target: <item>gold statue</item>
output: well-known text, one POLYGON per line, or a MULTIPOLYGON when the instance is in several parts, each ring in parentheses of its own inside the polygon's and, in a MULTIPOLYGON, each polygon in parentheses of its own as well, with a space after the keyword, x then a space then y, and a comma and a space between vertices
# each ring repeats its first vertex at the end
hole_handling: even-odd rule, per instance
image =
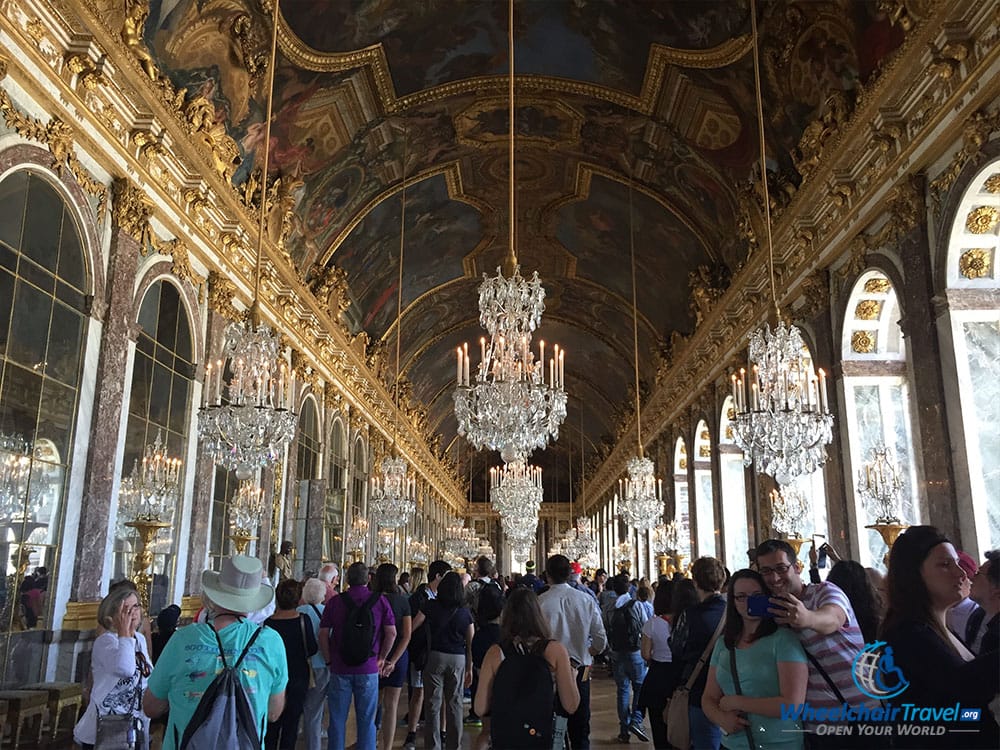
POLYGON ((146 47, 144 37, 144 27, 149 14, 149 0, 126 0, 125 7, 125 16, 121 33, 122 40, 139 62, 141 68, 152 81, 157 81, 159 74, 154 59, 146 47))

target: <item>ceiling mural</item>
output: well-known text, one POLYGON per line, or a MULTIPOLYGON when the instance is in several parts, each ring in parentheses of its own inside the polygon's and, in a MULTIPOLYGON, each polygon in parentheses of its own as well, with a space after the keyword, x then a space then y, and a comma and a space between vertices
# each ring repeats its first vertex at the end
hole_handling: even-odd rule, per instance
MULTIPOLYGON (((400 187, 408 181, 401 359, 415 399, 424 404, 444 446, 456 445, 450 394, 454 346, 479 339, 477 288, 482 272, 493 273, 506 249, 511 223, 508 210, 507 4, 453 0, 283 0, 269 144, 264 142, 271 22, 258 2, 247 0, 154 0, 145 30, 146 44, 185 102, 195 101, 213 130, 232 138, 240 155, 231 182, 246 203, 259 203, 262 156, 269 149, 269 183, 286 211, 279 239, 303 281, 313 284, 335 272, 345 275, 350 306, 339 318, 353 334, 366 334, 372 356, 386 366, 395 347, 400 187)), ((539 270, 548 293, 544 335, 568 348, 569 421, 580 416, 574 400, 585 394, 584 441, 595 447, 614 439, 620 417, 630 410, 632 343, 628 237, 633 226, 639 283, 639 341, 642 382, 652 384, 672 337, 693 332, 748 258, 748 217, 759 211, 759 162, 748 0, 515 0, 516 238, 524 271, 539 270)), ((774 210, 780 212, 811 164, 808 143, 825 119, 848 118, 859 86, 872 79, 903 38, 876 0, 760 0, 759 12, 768 173, 774 210)))

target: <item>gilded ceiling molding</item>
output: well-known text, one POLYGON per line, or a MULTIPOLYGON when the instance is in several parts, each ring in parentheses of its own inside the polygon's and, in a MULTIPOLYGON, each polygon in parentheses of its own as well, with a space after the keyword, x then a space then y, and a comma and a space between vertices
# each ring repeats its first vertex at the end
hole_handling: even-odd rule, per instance
POLYGON ((144 254, 152 239, 152 232, 150 226, 150 220, 152 213, 152 205, 141 189, 137 187, 127 178, 116 178, 113 184, 113 193, 112 216, 115 227, 134 238, 139 243, 140 251, 144 254))
MULTIPOLYGON (((296 67, 317 72, 339 72, 362 67, 369 68, 382 109, 388 114, 470 93, 494 91, 499 95, 505 94, 508 85, 506 76, 488 76, 471 78, 439 85, 399 98, 396 94, 389 65, 382 43, 345 53, 322 53, 300 41, 283 17, 279 19, 278 41, 281 51, 296 67)), ((577 95, 605 101, 648 115, 653 112, 664 78, 664 72, 669 65, 695 69, 715 69, 725 67, 745 56, 753 48, 751 35, 742 35, 707 50, 685 50, 657 44, 652 44, 639 96, 607 87, 561 78, 538 76, 517 76, 517 87, 520 92, 543 91, 577 95)))
POLYGON ((962 144, 941 174, 930 183, 930 189, 935 215, 939 216, 944 196, 953 185, 966 165, 976 165, 983 160, 983 147, 993 134, 1000 130, 1000 109, 990 112, 976 111, 963 127, 962 144))
POLYGON ((241 315, 234 305, 237 292, 235 285, 227 278, 215 270, 211 270, 207 279, 208 289, 208 303, 210 308, 230 321, 236 321, 240 319, 241 315))

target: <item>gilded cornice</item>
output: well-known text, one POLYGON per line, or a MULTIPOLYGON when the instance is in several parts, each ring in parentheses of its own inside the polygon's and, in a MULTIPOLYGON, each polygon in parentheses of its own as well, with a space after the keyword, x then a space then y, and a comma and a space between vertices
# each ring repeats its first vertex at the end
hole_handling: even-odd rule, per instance
MULTIPOLYGON (((52 116, 48 122, 26 117, 11 101, 8 92, 0 84, 0 102, 10 102, 1 113, 26 131, 22 136, 48 145, 57 163, 70 168, 86 191, 98 194, 74 154, 76 142, 113 175, 129 174, 129 182, 144 193, 165 233, 185 240, 186 257, 173 256, 175 266, 182 272, 196 262, 233 284, 232 299, 247 304, 252 289, 253 247, 257 232, 256 211, 246 206, 227 178, 231 165, 227 143, 206 118, 201 101, 173 88, 142 55, 122 25, 123 9, 86 0, 65 14, 38 0, 0 0, 0 29, 7 33, 10 75, 52 116), (66 126, 67 122, 83 123, 79 129, 66 126)), ((346 399, 385 433, 391 424, 391 398, 382 384, 374 382, 363 354, 352 348, 346 332, 314 298, 278 246, 266 240, 264 267, 272 288, 262 301, 262 316, 275 322, 310 360, 319 378, 343 392, 346 399)), ((406 433, 400 441, 403 452, 451 509, 462 513, 466 500, 455 478, 418 435, 406 433)), ((128 0, 128 9, 141 15, 141 0, 128 0)))
MULTIPOLYGON (((887 62, 877 79, 861 92, 852 115, 824 144, 821 158, 774 223, 775 264, 784 308, 803 295, 816 295, 817 279, 806 281, 818 270, 833 267, 853 252, 865 252, 874 240, 859 236, 867 228, 880 223, 886 215, 904 224, 922 220, 915 206, 911 179, 959 143, 955 161, 971 161, 975 142, 982 139, 981 130, 961 137, 960 125, 948 127, 944 123, 965 123, 1000 94, 1000 77, 985 73, 1000 63, 1000 8, 970 0, 947 2, 927 2, 926 15, 912 25, 902 46, 887 62), (968 39, 967 55, 945 75, 934 63, 947 43, 948 37, 968 39)), ((767 267, 756 254, 735 277, 730 288, 676 357, 643 410, 644 441, 652 442, 698 398, 698 386, 726 373, 752 330, 773 312, 767 288, 767 267)), ((634 448, 631 440, 620 441, 587 483, 586 510, 599 506, 624 470, 634 448)))

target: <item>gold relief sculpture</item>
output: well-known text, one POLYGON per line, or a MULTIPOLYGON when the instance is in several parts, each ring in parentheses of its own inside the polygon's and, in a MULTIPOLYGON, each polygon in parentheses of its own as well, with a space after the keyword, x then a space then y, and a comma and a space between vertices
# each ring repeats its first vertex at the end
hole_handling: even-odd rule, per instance
POLYGON ((867 354, 874 353, 876 349, 876 340, 877 332, 873 331, 860 330, 852 333, 851 340, 852 351, 861 354, 867 354))
POLYGON ((252 87, 267 68, 268 56, 261 47, 261 40, 254 38, 254 26, 250 15, 242 13, 233 20, 231 31, 238 45, 243 66, 250 75, 250 83, 252 87))
POLYGON ((981 206, 974 209, 968 214, 965 225, 968 232, 975 234, 985 234, 994 230, 1000 222, 1000 210, 992 206, 981 206))
POLYGON ((149 222, 152 214, 152 205, 146 197, 142 190, 134 185, 126 178, 117 178, 114 183, 113 210, 113 218, 115 226, 138 241, 140 248, 144 249, 151 243, 152 235, 149 222))
POLYGON ((166 156, 167 152, 162 142, 162 138, 153 135, 150 131, 144 130, 137 130, 132 133, 130 140, 139 150, 140 155, 147 159, 166 156))
POLYGON ((184 107, 184 117, 190 134, 211 152, 211 161, 217 173, 229 183, 240 162, 239 148, 235 142, 227 133, 224 122, 217 122, 214 106, 202 94, 192 98, 184 107))
POLYGON ((291 231, 295 217, 296 195, 305 184, 301 178, 290 175, 282 175, 273 182, 269 190, 267 225, 267 235, 270 242, 280 249, 291 265, 291 260, 285 248, 285 243, 291 231))
POLYGON ((182 196, 187 207, 190 212, 195 213, 206 208, 210 205, 208 200, 199 188, 189 188, 182 191, 182 196))
POLYGON ((949 79, 959 71, 960 65, 968 56, 972 46, 966 41, 953 41, 947 43, 941 48, 932 54, 932 61, 929 69, 945 80, 949 79))
POLYGON ((690 289, 689 309, 695 320, 695 328, 699 327, 705 317, 709 314, 716 303, 721 297, 724 290, 714 285, 711 269, 706 265, 699 265, 696 270, 689 273, 688 281, 690 289))
POLYGON ((855 309, 855 318, 861 320, 878 320, 882 307, 882 302, 877 300, 865 299, 858 302, 855 309))
POLYGON ((826 144, 837 134, 850 117, 848 102, 843 91, 836 91, 828 98, 822 115, 807 125, 799 142, 797 149, 793 154, 793 161, 798 172, 806 180, 819 164, 826 144))
POLYGON ((973 248, 963 252, 959 260, 959 269, 962 276, 969 279, 987 278, 991 276, 992 270, 991 253, 988 248, 973 248))
POLYGON ((828 308, 830 303, 829 285, 826 271, 817 270, 805 278, 802 285, 802 295, 806 301, 800 313, 805 317, 814 317, 828 308))
POLYGON ((145 24, 149 14, 149 0, 125 0, 125 16, 121 32, 122 41, 136 59, 143 70, 150 80, 154 81, 158 79, 159 75, 154 59, 147 48, 143 37, 145 24))
POLYGON ((874 293, 887 294, 891 289, 891 283, 887 278, 881 277, 875 277, 866 281, 863 288, 865 293, 874 293))
POLYGON ((994 173, 983 183, 983 191, 993 194, 1000 193, 1000 173, 994 173))
POLYGON ((65 66, 69 71, 77 76, 78 83, 91 92, 101 86, 107 85, 107 80, 101 69, 103 60, 96 63, 84 54, 70 53, 64 60, 65 66))
POLYGON ((209 274, 208 281, 208 303, 211 308, 224 317, 232 321, 238 320, 240 316, 233 303, 236 297, 236 287, 231 281, 213 269, 209 274))
POLYGON ((703 445, 699 447, 699 458, 711 458, 711 450, 709 446, 703 445))

